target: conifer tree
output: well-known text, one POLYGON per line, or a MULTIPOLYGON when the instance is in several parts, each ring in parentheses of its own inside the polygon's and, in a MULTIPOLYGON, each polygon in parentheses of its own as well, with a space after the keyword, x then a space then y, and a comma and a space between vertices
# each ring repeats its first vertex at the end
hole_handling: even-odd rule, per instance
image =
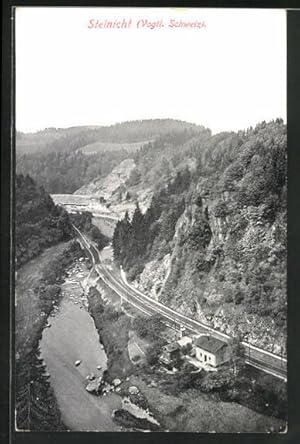
POLYGON ((135 256, 136 257, 141 256, 143 253, 145 243, 144 232, 144 217, 141 211, 138 202, 136 205, 131 224, 132 228, 131 242, 130 247, 130 254, 135 256))

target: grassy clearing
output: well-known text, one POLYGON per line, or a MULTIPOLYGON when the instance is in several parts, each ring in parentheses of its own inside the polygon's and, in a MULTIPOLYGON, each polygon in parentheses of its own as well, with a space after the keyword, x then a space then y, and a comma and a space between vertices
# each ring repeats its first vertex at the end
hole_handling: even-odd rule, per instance
POLYGON ((137 151, 140 147, 150 142, 147 139, 146 141, 136 142, 131 143, 125 142, 120 142, 122 143, 116 142, 97 142, 86 145, 80 148, 80 151, 85 154, 89 155, 90 154, 100 153, 104 151, 118 151, 124 149, 130 152, 128 153, 137 151))
POLYGON ((131 361, 136 364, 138 363, 141 364, 145 364, 146 362, 146 353, 148 348, 150 344, 144 339, 141 339, 134 330, 130 330, 129 332, 128 351, 131 361))

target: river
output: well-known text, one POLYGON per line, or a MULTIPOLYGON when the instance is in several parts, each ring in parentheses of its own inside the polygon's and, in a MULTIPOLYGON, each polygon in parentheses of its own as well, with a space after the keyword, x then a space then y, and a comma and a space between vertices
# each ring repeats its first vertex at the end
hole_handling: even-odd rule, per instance
POLYGON ((86 299, 82 297, 83 293, 80 283, 86 273, 80 266, 65 282, 62 286, 63 297, 59 306, 48 319, 49 327, 44 329, 40 344, 41 356, 44 360, 50 377, 50 383, 53 389, 65 424, 70 430, 79 431, 119 431, 120 427, 113 421, 111 416, 114 409, 122 408, 122 398, 115 393, 110 394, 105 397, 98 397, 87 392, 85 388, 89 381, 85 378, 92 373, 97 377, 101 376, 106 367, 106 355, 99 341, 99 336, 92 319, 86 307, 86 299), (79 366, 74 365, 76 360, 82 360, 79 366), (96 368, 101 365, 101 370, 96 368))

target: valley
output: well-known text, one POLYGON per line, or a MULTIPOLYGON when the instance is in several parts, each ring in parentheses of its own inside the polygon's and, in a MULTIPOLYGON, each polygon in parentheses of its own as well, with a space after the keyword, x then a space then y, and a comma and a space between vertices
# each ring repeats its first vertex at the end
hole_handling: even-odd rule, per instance
POLYGON ((64 425, 74 430, 112 430, 145 427, 174 431, 283 431, 286 418, 286 382, 287 376, 286 321, 286 128, 281 120, 277 119, 240 132, 213 135, 203 127, 169 121, 130 122, 114 127, 74 133, 66 138, 64 154, 52 151, 36 154, 24 154, 19 161, 20 169, 27 174, 34 169, 36 182, 51 193, 49 199, 40 193, 19 209, 25 224, 19 234, 22 262, 30 261, 37 241, 41 250, 37 260, 50 243, 76 238, 86 259, 86 273, 77 276, 88 306, 72 301, 74 290, 64 290, 59 313, 55 314, 51 328, 44 330, 41 350, 50 376, 50 383, 61 411, 64 425), (90 358, 85 357, 77 370, 72 365, 76 350, 80 354, 81 340, 87 341, 92 356, 100 356, 99 339, 103 344, 108 362, 102 378, 109 384, 120 378, 120 388, 112 394, 91 395, 85 392, 83 373, 90 358), (203 367, 191 352, 202 335, 217 339, 231 350, 230 360, 219 368, 203 367), (162 349, 183 337, 191 341, 192 350, 181 352, 181 361, 168 367, 161 362, 162 349), (73 381, 74 407, 78 415, 73 421, 60 383, 69 379, 73 381), (38 240, 31 221, 37 210, 39 214, 38 223, 47 242, 38 240), (130 410, 125 405, 131 386, 137 387, 140 398, 130 398, 130 410), (139 407, 150 411, 150 418, 134 418, 139 407), (73 166, 64 177, 61 168, 65 162, 73 166), (79 399, 89 414, 84 415, 76 404, 79 399), (106 419, 96 420, 98 405, 106 419), (35 162, 49 166, 37 173, 35 162), (77 326, 74 342, 67 334, 77 326), (166 409, 171 398, 177 412, 166 409), (153 394, 161 390, 159 406, 153 394), (207 411, 215 411, 216 421, 209 415, 207 411), (45 206, 34 204, 45 198, 45 206), (151 423, 151 414, 157 423, 151 423))

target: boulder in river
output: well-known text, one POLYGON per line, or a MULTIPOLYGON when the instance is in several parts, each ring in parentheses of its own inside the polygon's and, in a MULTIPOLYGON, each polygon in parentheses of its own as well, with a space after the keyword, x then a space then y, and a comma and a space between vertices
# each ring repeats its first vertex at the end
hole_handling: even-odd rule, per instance
POLYGON ((93 393, 94 394, 99 395, 101 391, 104 384, 104 382, 102 379, 102 377, 98 378, 89 383, 86 387, 86 389, 89 393, 93 393))
POLYGON ((133 395, 137 395, 139 393, 139 389, 135 386, 130 386, 128 390, 129 394, 133 395))

